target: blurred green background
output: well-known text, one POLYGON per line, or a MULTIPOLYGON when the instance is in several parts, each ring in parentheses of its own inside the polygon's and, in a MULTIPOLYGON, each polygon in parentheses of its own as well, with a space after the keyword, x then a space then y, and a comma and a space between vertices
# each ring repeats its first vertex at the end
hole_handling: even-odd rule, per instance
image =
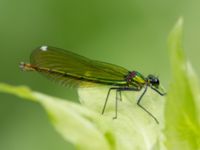
MULTIPOLYGON (((40 0, 0 0, 0 82, 4 82, 15 85, 27 85, 33 89, 41 92, 71 100, 77 101, 77 97, 76 90, 60 86, 52 82, 36 73, 23 73, 18 67, 20 61, 29 62, 29 57, 33 49, 41 45, 50 45, 62 48, 67 49, 90 58, 120 65, 131 70, 137 70, 146 75, 150 73, 159 75, 161 81, 165 87, 168 87, 170 78, 169 65, 169 60, 167 48, 167 37, 176 20, 182 15, 185 21, 184 32, 184 45, 185 51, 188 57, 192 62, 199 76, 200 72, 199 64, 200 46, 199 42, 200 36, 200 20, 199 16, 200 12, 200 1, 174 0, 163 1, 155 0, 150 1, 138 0, 40 0)), ((72 150, 75 148, 69 143, 65 142, 48 121, 48 118, 44 111, 39 105, 20 100, 20 99, 10 95, 0 94, 0 150, 53 150, 57 149, 62 150, 72 150)))

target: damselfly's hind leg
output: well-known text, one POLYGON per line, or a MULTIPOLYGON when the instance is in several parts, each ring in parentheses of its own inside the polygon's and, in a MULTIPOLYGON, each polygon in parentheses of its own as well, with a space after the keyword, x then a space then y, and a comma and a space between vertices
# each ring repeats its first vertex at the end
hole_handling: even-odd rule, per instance
POLYGON ((121 90, 119 90, 119 100, 122 101, 122 97, 121 90))
POLYGON ((118 109, 118 100, 122 101, 120 100, 122 100, 121 97, 121 90, 120 89, 116 89, 116 93, 115 106, 115 117, 114 115, 113 119, 117 119, 118 109), (118 97, 119 94, 120 97, 118 97))
POLYGON ((111 87, 113 88, 110 88, 107 94, 106 98, 102 111, 102 116, 104 114, 107 103, 110 93, 112 90, 117 90, 119 88, 115 87, 111 87))

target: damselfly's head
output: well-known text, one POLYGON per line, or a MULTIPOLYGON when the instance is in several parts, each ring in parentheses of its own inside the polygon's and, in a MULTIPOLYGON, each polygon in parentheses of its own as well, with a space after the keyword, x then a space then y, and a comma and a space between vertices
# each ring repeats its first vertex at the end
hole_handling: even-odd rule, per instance
POLYGON ((150 75, 147 76, 147 81, 148 85, 153 87, 158 88, 160 83, 159 82, 159 81, 158 77, 155 76, 150 74, 150 75))

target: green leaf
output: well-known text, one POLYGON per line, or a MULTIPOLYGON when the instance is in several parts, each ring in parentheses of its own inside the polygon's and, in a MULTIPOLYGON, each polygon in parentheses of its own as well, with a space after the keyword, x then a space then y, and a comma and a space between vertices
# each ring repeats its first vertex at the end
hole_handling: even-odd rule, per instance
POLYGON ((195 74, 189 61, 187 61, 184 55, 182 45, 183 20, 184 19, 180 18, 171 32, 169 37, 171 70, 172 78, 171 83, 166 102, 166 127, 165 131, 166 135, 166 145, 169 150, 175 150, 179 149, 184 150, 196 150, 200 149, 200 96, 199 83, 195 74))
MULTIPOLYGON (((119 101, 118 110, 118 118, 114 120, 112 119, 115 114, 115 92, 111 93, 106 109, 105 115, 98 117, 102 117, 108 126, 113 130, 113 134, 115 137, 116 142, 117 150, 131 150, 135 149, 142 150, 147 150, 156 149, 156 146, 159 150, 163 149, 163 136, 161 132, 163 126, 163 122, 164 102, 165 102, 164 98, 153 91, 149 89, 142 100, 142 105, 153 113, 157 117, 160 122, 159 126, 146 112, 145 112, 139 107, 136 104, 138 98, 141 94, 141 92, 124 92, 122 95, 122 101, 119 101)), ((99 88, 83 88, 79 89, 79 94, 81 103, 85 105, 88 108, 92 109, 100 114, 102 110, 106 97, 107 91, 108 93, 108 88, 101 87, 103 88, 97 87, 99 88)))
POLYGON ((164 99, 153 91, 149 90, 143 101, 143 105, 151 111, 160 121, 160 126, 145 112, 136 105, 136 98, 140 93, 137 94, 128 92, 122 95, 123 97, 123 101, 119 103, 119 110, 118 119, 113 120, 114 112, 114 105, 115 93, 111 94, 105 115, 100 114, 102 106, 103 105, 108 88, 91 88, 79 89, 80 98, 83 105, 78 104, 57 98, 45 95, 41 93, 32 91, 26 87, 16 87, 5 84, 0 84, 0 92, 10 93, 32 101, 37 102, 42 105, 47 112, 52 123, 57 131, 61 134, 63 138, 72 143, 79 149, 84 150, 122 150, 129 150, 136 149, 140 150, 161 149, 163 146, 161 130, 163 126, 163 109, 164 99))
MULTIPOLYGON (((30 100, 37 102, 42 105, 47 112, 51 121, 55 128, 63 137, 63 138, 72 143, 79 149, 92 150, 96 149, 97 150, 110 150, 112 146, 106 139, 104 134, 103 133, 98 127, 97 125, 101 125, 103 128, 104 124, 101 120, 96 120, 95 124, 94 121, 97 116, 97 114, 77 104, 69 102, 68 101, 53 97, 48 96, 41 93, 32 91, 28 88, 24 86, 16 87, 1 83, 0 86, 0 92, 10 93, 25 99, 30 100), (92 145, 91 143, 92 140, 92 145)), ((109 130, 105 130, 110 138, 112 138, 112 135, 109 135, 109 130)))

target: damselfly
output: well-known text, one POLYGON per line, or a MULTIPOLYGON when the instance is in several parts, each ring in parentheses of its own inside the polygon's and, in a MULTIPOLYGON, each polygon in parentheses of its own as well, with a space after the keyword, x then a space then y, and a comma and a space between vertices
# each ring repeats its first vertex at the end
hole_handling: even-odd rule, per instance
MULTIPOLYGON (((121 100, 121 91, 139 91, 144 90, 140 96, 137 101, 137 105, 147 113, 158 123, 159 123, 155 116, 151 113, 144 107, 140 103, 143 97, 146 92, 148 87, 149 87, 162 96, 166 94, 159 90, 159 78, 151 74, 145 77, 140 73, 136 71, 129 71, 122 67, 113 64, 92 60, 69 51, 49 46, 41 46, 33 51, 30 58, 30 63, 25 63, 21 62, 20 67, 21 69, 27 71, 36 71, 45 75, 50 78, 59 82, 64 85, 69 86, 84 86, 82 87, 90 86, 94 86, 100 84, 109 85, 110 87, 108 91, 106 99, 102 110, 102 114, 104 114, 109 96, 111 91, 115 90, 117 96, 118 92, 121 100)), ((115 112, 114 120, 117 118, 117 102, 118 100, 116 95, 115 112)))

